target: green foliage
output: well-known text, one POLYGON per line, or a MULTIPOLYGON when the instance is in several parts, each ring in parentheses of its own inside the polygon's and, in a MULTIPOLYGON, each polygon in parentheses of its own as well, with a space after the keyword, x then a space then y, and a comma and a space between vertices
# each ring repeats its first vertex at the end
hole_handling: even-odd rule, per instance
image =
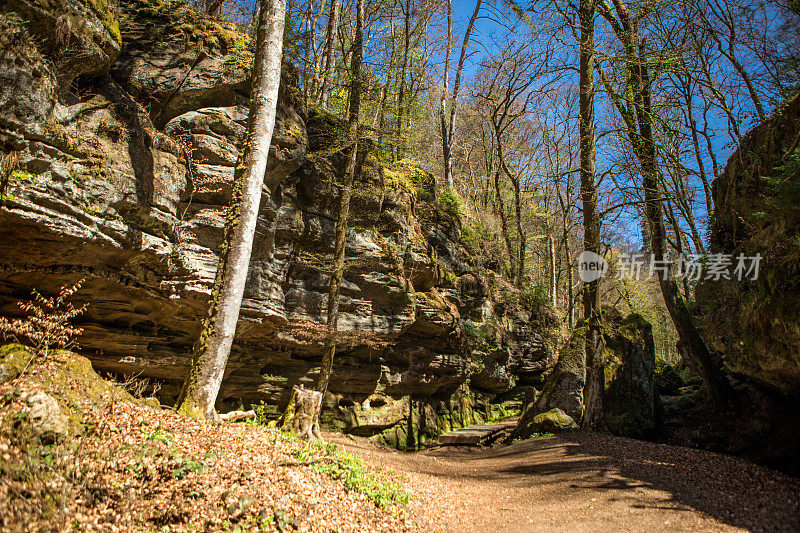
POLYGON ((676 395, 681 387, 684 385, 680 375, 674 367, 666 362, 663 358, 657 355, 655 361, 655 365, 654 380, 660 394, 676 395))
POLYGON ((37 180, 41 176, 22 170, 16 170, 12 172, 12 180, 29 181, 33 182, 37 180))
POLYGON ((225 59, 225 65, 235 68, 246 69, 252 68, 254 58, 254 54, 251 49, 251 41, 247 35, 242 35, 233 41, 232 45, 228 47, 225 59))
POLYGON ((524 439, 520 437, 515 438, 510 442, 515 443, 520 442, 524 440, 528 440, 543 437, 550 436, 554 436, 554 433, 539 433, 535 432, 530 435, 530 436, 525 439, 524 439))
POLYGON ((487 351, 491 349, 495 342, 495 335, 491 328, 484 324, 474 325, 469 322, 465 322, 463 326, 464 333, 470 345, 474 350, 487 351))
POLYGON ((464 201, 458 192, 454 189, 448 187, 440 193, 437 199, 437 203, 443 211, 462 220, 466 215, 466 209, 464 201))
POLYGON ((255 419, 248 421, 261 425, 267 425, 271 418, 269 415, 274 412, 274 408, 266 404, 261 400, 258 406, 253 407, 256 415, 255 419))
POLYGON ((548 289, 546 286, 540 283, 529 283, 523 285, 521 289, 522 293, 522 298, 529 308, 536 309, 541 309, 551 305, 548 289))
POLYGON ((310 45, 311 31, 301 31, 298 26, 298 23, 287 10, 285 21, 283 42, 284 44, 284 57, 294 64, 299 66, 304 60, 305 49, 310 45))
POLYGON ((434 197, 433 179, 431 175, 423 170, 418 163, 410 159, 402 159, 395 162, 390 166, 384 167, 384 178, 387 185, 398 187, 413 197, 426 201, 433 201, 434 197))
POLYGON ((184 458, 183 456, 173 452, 173 461, 176 466, 172 472, 173 478, 182 479, 190 473, 200 473, 206 468, 205 465, 193 460, 184 458))
POLYGON ((378 507, 383 508, 393 504, 407 505, 411 499, 411 494, 385 473, 371 469, 358 457, 339 449, 336 445, 319 440, 311 442, 302 441, 302 446, 294 450, 293 455, 300 461, 307 462, 312 452, 321 453, 323 458, 311 462, 310 466, 315 472, 327 474, 333 478, 342 480, 346 491, 362 493, 378 507))
POLYGON ((487 226, 481 220, 475 220, 463 225, 462 228, 462 234, 460 242, 462 246, 466 249, 469 254, 474 256, 478 254, 481 247, 481 243, 491 241, 491 234, 487 226))
POLYGON ((146 438, 153 441, 171 445, 175 443, 172 433, 166 430, 162 429, 160 421, 158 422, 152 431, 146 433, 146 438))
MULTIPOLYGON (((800 208, 796 200, 800 195, 800 145, 798 145, 791 154, 786 157, 785 164, 775 167, 772 175, 761 177, 774 191, 768 198, 768 202, 771 206, 783 211, 792 211, 797 212, 800 208)), ((753 213, 765 219, 770 218, 775 218, 779 213, 770 212, 769 214, 763 213, 753 213)))

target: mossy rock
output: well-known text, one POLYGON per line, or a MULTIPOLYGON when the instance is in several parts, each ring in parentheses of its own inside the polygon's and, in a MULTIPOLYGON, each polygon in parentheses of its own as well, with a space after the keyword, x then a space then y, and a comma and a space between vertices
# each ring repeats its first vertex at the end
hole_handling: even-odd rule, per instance
POLYGON ((68 351, 60 350, 53 351, 49 357, 53 359, 44 365, 39 362, 28 348, 18 344, 11 344, 0 348, 0 363, 7 375, 17 377, 26 366, 41 365, 32 381, 42 391, 56 399, 61 410, 67 418, 68 433, 74 435, 82 432, 83 413, 79 406, 81 402, 88 402, 96 406, 109 402, 134 402, 144 406, 156 408, 160 405, 155 398, 136 399, 124 389, 102 378, 95 373, 91 363, 87 358, 68 351))
POLYGON ((10 344, 0 348, 0 384, 6 383, 16 378, 32 361, 36 356, 22 345, 16 344, 10 344))
POLYGON ((578 426, 572 418, 559 408, 556 408, 549 411, 536 415, 528 427, 530 434, 537 433, 552 433, 578 429, 578 426))
POLYGON ((656 371, 654 380, 659 394, 666 395, 678 395, 680 387, 682 387, 684 383, 678 371, 673 366, 666 363, 663 360, 657 359, 656 364, 656 371))

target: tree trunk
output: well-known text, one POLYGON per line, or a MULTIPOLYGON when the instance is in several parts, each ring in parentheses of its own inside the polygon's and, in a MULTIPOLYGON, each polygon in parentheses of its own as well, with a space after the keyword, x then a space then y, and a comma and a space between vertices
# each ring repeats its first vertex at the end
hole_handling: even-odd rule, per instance
MULTIPOLYGON (((596 177, 596 145, 594 115, 594 25, 595 7, 594 0, 580 0, 578 14, 580 26, 580 64, 579 99, 580 117, 579 124, 580 146, 580 171, 584 232, 584 250, 600 254, 600 223, 596 177)), ((586 342, 586 382, 584 388, 584 403, 585 407, 582 425, 586 428, 596 430, 602 428, 604 424, 603 395, 604 389, 599 283, 599 279, 586 284, 583 291, 584 317, 587 325, 586 342)))
POLYGON ((208 0, 206 3, 206 14, 213 16, 218 16, 222 15, 223 10, 224 0, 208 0))
POLYGON ((331 0, 331 5, 327 30, 325 49, 323 80, 321 85, 320 102, 324 109, 329 110, 330 108, 333 83, 335 75, 335 54, 338 29, 339 9, 339 0, 331 0))
POLYGON ((443 77, 443 89, 440 104, 440 122, 442 142, 443 166, 446 188, 453 188, 451 154, 451 144, 449 136, 449 129, 447 121, 447 112, 446 105, 449 87, 449 70, 451 58, 452 40, 452 4, 451 0, 447 0, 447 31, 446 54, 443 77))
MULTIPOLYGON (((514 203, 517 235, 519 240, 519 245, 517 252, 516 268, 512 270, 512 279, 516 284, 517 287, 521 287, 523 281, 527 246, 526 241, 526 237, 522 223, 521 192, 521 188, 519 180, 512 174, 506 163, 501 141, 502 137, 502 133, 498 123, 494 123, 498 146, 498 160, 503 171, 511 182, 514 189, 514 203)), ((513 254, 510 248, 508 253, 513 254)))
MULTIPOLYGON (((458 62, 455 74, 455 78, 452 93, 452 99, 449 116, 447 122, 446 143, 447 147, 444 151, 444 162, 445 182, 448 187, 453 187, 452 164, 452 160, 451 162, 458 94, 460 90, 461 79, 468 46, 471 34, 482 4, 482 0, 477 0, 475 8, 467 26, 461 48, 458 62)), ((448 45, 448 58, 450 49, 448 45)))
MULTIPOLYGON (((666 259, 666 234, 663 221, 663 211, 662 198, 658 176, 658 166, 655 141, 652 130, 652 119, 653 113, 648 72, 640 52, 639 63, 639 90, 635 100, 637 120, 639 127, 638 154, 642 168, 642 175, 645 203, 645 213, 651 236, 651 252, 656 262, 666 259)), ((659 283, 665 304, 675 325, 681 343, 686 353, 700 371, 711 395, 715 408, 720 411, 727 408, 730 397, 730 385, 721 370, 721 365, 710 351, 698 332, 676 282, 672 277, 659 269, 658 274, 659 283)))
POLYGON ((212 292, 209 311, 200 336, 193 349, 193 364, 181 391, 177 405, 182 414, 198 418, 217 419, 214 406, 221 384, 235 333, 250 260, 268 155, 274 127, 280 77, 285 10, 284 0, 262 0, 259 22, 257 48, 254 63, 250 114, 248 121, 248 133, 237 168, 232 199, 227 214, 224 234, 216 277, 212 292))
MULTIPOLYGON (((361 84, 361 70, 363 62, 363 44, 364 0, 357 0, 357 14, 351 66, 351 80, 349 94, 348 138, 350 143, 350 150, 339 202, 339 210, 336 228, 334 259, 329 287, 325 345, 320 371, 315 388, 322 396, 327 389, 331 374, 336 348, 336 338, 339 314, 340 291, 344 270, 347 224, 357 161, 359 138, 359 124, 361 84)), ((313 419, 312 435, 319 435, 319 412, 317 411, 313 419)))
POLYGON ((400 80, 397 103, 396 143, 397 147, 397 158, 402 159, 405 155, 404 127, 407 84, 406 80, 409 60, 410 36, 411 0, 406 0, 404 6, 404 41, 400 80))
MULTIPOLYGON (((645 54, 645 47, 632 23, 626 7, 618 0, 614 4, 619 23, 608 9, 600 13, 610 21, 618 38, 625 48, 627 72, 627 84, 626 93, 631 101, 626 108, 621 96, 612 90, 607 91, 626 124, 626 133, 641 167, 645 207, 645 218, 650 232, 651 250, 655 261, 665 261, 667 254, 666 234, 663 219, 663 209, 656 144, 652 129, 654 112, 651 97, 651 89, 645 54)), ((700 371, 711 397, 716 410, 725 410, 731 397, 730 385, 722 371, 722 364, 710 351, 697 330, 677 284, 672 276, 659 269, 658 274, 659 283, 665 304, 677 331, 680 343, 691 362, 700 371)), ((606 87, 610 89, 609 81, 598 67, 606 87)))
POLYGON ((547 239, 548 243, 548 258, 549 280, 550 302, 554 309, 557 307, 557 293, 556 270, 556 253, 554 241, 552 235, 548 235, 547 239))
POLYGON ((516 259, 510 235, 510 231, 508 225, 507 217, 500 187, 500 178, 501 168, 497 167, 494 173, 494 184, 496 199, 497 212, 501 221, 501 229, 509 256, 509 279, 513 279, 516 272, 516 259))

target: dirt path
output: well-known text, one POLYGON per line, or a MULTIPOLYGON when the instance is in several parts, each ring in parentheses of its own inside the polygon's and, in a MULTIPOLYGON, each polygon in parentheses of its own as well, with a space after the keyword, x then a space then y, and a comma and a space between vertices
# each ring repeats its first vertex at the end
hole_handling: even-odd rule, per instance
POLYGON ((740 459, 708 452, 589 433, 576 432, 559 436, 543 437, 490 449, 459 450, 443 447, 413 454, 377 447, 366 439, 329 435, 330 439, 373 464, 383 466, 408 475, 415 497, 412 509, 419 517, 422 531, 516 532, 521 531, 743 531, 800 531, 800 480, 755 465, 740 459))

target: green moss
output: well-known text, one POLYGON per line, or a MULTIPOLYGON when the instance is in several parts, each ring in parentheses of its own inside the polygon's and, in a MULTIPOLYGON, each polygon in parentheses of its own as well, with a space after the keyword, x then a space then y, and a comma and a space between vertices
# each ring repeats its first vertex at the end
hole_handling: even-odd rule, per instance
POLYGON ((533 419, 531 426, 536 433, 543 433, 562 430, 577 429, 577 425, 574 420, 560 409, 556 408, 549 411, 536 415, 533 419))
POLYGON ((82 429, 83 412, 77 406, 80 400, 87 400, 96 406, 108 401, 127 401, 152 406, 152 399, 136 399, 123 389, 101 378, 94 370, 90 361, 85 357, 63 350, 57 350, 48 357, 58 363, 43 365, 44 361, 36 361, 33 354, 28 348, 18 344, 12 344, 0 348, 0 361, 2 361, 4 381, 7 368, 11 372, 8 376, 20 373, 25 366, 37 366, 36 380, 41 386, 43 390, 55 398, 68 420, 70 434, 79 433, 82 429))
POLYGON ((448 187, 443 191, 441 192, 436 201, 438 205, 444 212, 460 219, 463 219, 466 215, 466 209, 464 201, 458 192, 454 189, 448 187))
POLYGON ((84 161, 78 161, 73 164, 70 170, 70 176, 74 182, 79 185, 83 185, 90 180, 105 180, 111 178, 111 171, 105 165, 102 159, 95 157, 91 157, 84 161))
POLYGON ((117 44, 121 46, 122 41, 119 23, 107 0, 89 0, 89 3, 102 21, 104 26, 117 44))
POLYGON ((16 170, 12 172, 11 181, 24 181, 35 182, 42 176, 35 174, 22 170, 16 170))
POLYGON ((251 44, 250 37, 245 34, 240 34, 235 36, 232 45, 227 48, 227 53, 225 57, 225 64, 231 67, 245 69, 249 69, 253 67, 254 55, 250 48, 251 44))
POLYGON ((415 161, 408 159, 402 159, 383 169, 385 183, 389 186, 399 188, 413 197, 426 201, 432 201, 434 197, 433 176, 423 170, 415 161))
POLYGON ((0 383, 7 382, 17 377, 32 361, 35 356, 31 351, 19 344, 10 344, 0 348, 0 383))

